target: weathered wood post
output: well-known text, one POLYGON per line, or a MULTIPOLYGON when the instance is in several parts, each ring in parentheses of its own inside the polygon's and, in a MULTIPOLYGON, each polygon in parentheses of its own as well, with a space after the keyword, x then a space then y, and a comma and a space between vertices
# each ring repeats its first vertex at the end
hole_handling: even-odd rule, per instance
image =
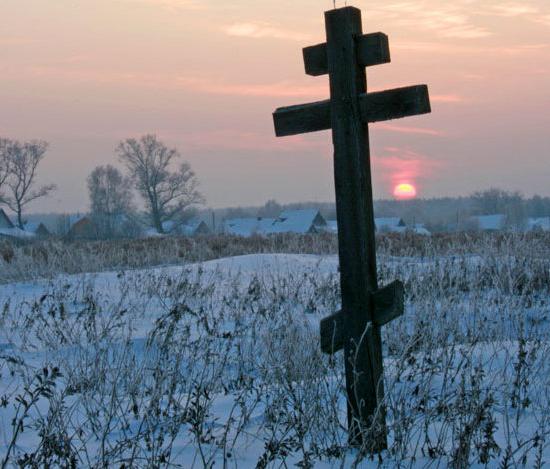
POLYGON ((365 66, 390 62, 387 36, 381 33, 362 35, 361 11, 350 6, 325 12, 327 43, 303 49, 306 73, 312 75, 330 74, 330 100, 320 102, 277 109, 274 114, 276 134, 282 136, 327 129, 332 129, 340 269, 342 310, 321 322, 321 349, 329 354, 344 348, 349 434, 350 443, 371 452, 379 452, 387 447, 385 418, 382 349, 380 327, 403 313, 403 285, 397 281, 382 289, 378 290, 368 127, 368 123, 430 112, 427 86, 423 85, 367 94, 365 66))

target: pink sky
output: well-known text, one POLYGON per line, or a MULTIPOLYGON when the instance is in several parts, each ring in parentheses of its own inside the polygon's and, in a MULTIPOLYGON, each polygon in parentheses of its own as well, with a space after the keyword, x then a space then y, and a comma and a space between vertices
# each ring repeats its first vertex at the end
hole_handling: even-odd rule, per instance
MULTIPOLYGON (((21 139, 40 138, 51 142, 51 149, 40 171, 42 182, 57 182, 59 189, 51 198, 33 204, 32 211, 75 211, 88 209, 86 178, 95 165, 117 163, 113 149, 120 139, 154 132, 169 144, 177 146, 195 170, 210 207, 259 204, 272 197, 280 201, 333 200, 332 151, 329 132, 279 139, 274 136, 271 114, 276 107, 328 98, 328 78, 305 76, 300 48, 324 41, 323 11, 332 7, 332 0, 47 0, 2 0, 0 35, 0 136, 21 139)), ((465 194, 493 186, 550 196, 550 3, 546 0, 501 1, 497 0, 409 0, 383 1, 361 0, 347 2, 362 9, 365 32, 382 31, 389 35, 393 63, 368 69, 370 90, 425 83, 429 84, 433 114, 370 126, 375 197, 390 197, 395 183, 413 182, 422 197, 465 194)))

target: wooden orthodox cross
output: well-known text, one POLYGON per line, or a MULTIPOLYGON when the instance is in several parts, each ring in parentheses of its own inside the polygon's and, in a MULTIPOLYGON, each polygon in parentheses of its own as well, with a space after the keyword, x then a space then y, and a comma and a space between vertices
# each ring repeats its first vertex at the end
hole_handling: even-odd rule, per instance
POLYGON ((391 62, 387 36, 381 33, 362 35, 361 11, 351 6, 325 12, 327 42, 303 49, 306 74, 316 76, 328 73, 330 81, 330 100, 281 108, 273 112, 276 136, 283 136, 332 129, 334 152, 334 163, 342 307, 341 311, 321 321, 321 347, 324 353, 334 353, 343 348, 345 355, 346 388, 348 401, 348 423, 350 443, 370 452, 378 452, 387 447, 385 418, 382 351, 380 327, 403 313, 403 285, 398 280, 378 290, 368 128, 369 123, 431 112, 427 86, 421 85, 367 94, 365 67, 391 62))

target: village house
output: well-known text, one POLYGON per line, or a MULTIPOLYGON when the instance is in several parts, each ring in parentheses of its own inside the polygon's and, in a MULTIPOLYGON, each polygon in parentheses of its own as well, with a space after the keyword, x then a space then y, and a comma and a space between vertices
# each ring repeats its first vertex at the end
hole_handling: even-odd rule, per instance
MULTIPOLYGON (((430 236, 431 234, 429 230, 422 224, 416 224, 411 226, 407 226, 403 219, 398 217, 383 217, 381 218, 375 218, 375 227, 377 232, 382 233, 404 233, 408 232, 420 235, 430 236)), ((338 229, 336 220, 329 220, 327 223, 327 231, 337 233, 338 229)))
POLYGON ((224 221, 222 229, 224 233, 237 236, 248 237, 255 235, 265 235, 269 233, 275 221, 275 218, 253 217, 248 218, 240 218, 228 219, 224 221))
POLYGON ((27 222, 24 226, 25 232, 32 233, 39 238, 45 238, 51 236, 51 234, 47 227, 41 222, 27 222))
POLYGON ((375 228, 377 232, 392 232, 401 233, 406 230, 406 225, 403 219, 398 217, 383 217, 379 218, 375 218, 375 228))
POLYGON ((79 217, 75 217, 78 219, 73 223, 72 223, 69 230, 67 234, 67 238, 71 240, 98 239, 100 232, 99 228, 93 220, 88 216, 83 216, 79 217))
POLYGON ((0 209, 0 237, 8 238, 27 239, 31 238, 35 235, 24 231, 14 225, 3 209, 0 209))
POLYGON ((529 218, 527 222, 527 229, 530 231, 550 231, 550 217, 540 217, 538 218, 529 218))
POLYGON ((506 216, 503 214, 493 214, 489 215, 480 215, 471 217, 471 224, 473 228, 482 231, 490 232, 499 231, 504 229, 506 225, 506 216))
POLYGON ((246 237, 257 235, 266 235, 282 233, 287 233, 308 234, 326 231, 329 229, 326 221, 319 211, 314 209, 303 209, 299 210, 285 210, 276 218, 271 218, 255 217, 228 219, 223 222, 223 233, 246 237))
POLYGON ((327 231, 327 222, 318 210, 312 209, 304 209, 300 210, 284 210, 271 226, 269 233, 288 233, 309 234, 327 231))

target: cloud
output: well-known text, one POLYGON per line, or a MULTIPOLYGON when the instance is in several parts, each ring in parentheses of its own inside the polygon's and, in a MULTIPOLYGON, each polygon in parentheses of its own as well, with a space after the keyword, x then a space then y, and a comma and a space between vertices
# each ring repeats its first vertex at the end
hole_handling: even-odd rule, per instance
POLYGON ((0 45, 17 46, 22 45, 26 45, 35 43, 40 42, 36 39, 33 39, 29 37, 17 36, 3 36, 5 37, 0 36, 0 45))
POLYGON ((301 32, 285 29, 277 27, 265 22, 239 22, 227 26, 223 29, 226 34, 230 36, 252 38, 256 39, 261 38, 282 39, 296 41, 307 41, 311 39, 310 36, 301 32))
POLYGON ((327 93, 326 86, 306 86, 296 85, 291 82, 283 82, 260 84, 234 84, 230 83, 213 81, 208 79, 190 79, 185 77, 180 80, 182 84, 187 84, 198 91, 210 94, 256 97, 271 97, 292 98, 309 97, 313 98, 327 93))
POLYGON ((174 138, 181 140, 186 147, 194 149, 220 149, 246 151, 263 152, 269 151, 274 152, 297 152, 315 149, 320 150, 327 147, 327 143, 320 138, 315 136, 308 136, 300 135, 284 138, 285 139, 276 138, 271 131, 269 133, 249 132, 233 129, 220 129, 216 130, 205 131, 174 135, 174 138))
POLYGON ((478 44, 459 44, 461 45, 437 42, 412 42, 397 42, 391 45, 392 49, 403 51, 412 51, 448 54, 481 55, 486 55, 490 54, 494 55, 501 54, 514 55, 531 53, 535 53, 541 50, 548 49, 550 45, 549 43, 544 43, 524 44, 509 46, 481 46, 478 44))
POLYGON ((484 26, 474 23, 472 11, 474 10, 471 5, 465 5, 462 1, 447 2, 424 0, 412 1, 389 2, 373 8, 373 13, 385 20, 389 20, 396 26, 432 31, 442 37, 452 38, 471 39, 486 37, 494 34, 484 26))
POLYGON ((545 14, 547 15, 543 15, 539 16, 533 20, 544 25, 549 26, 550 26, 550 14, 545 14))
POLYGON ((497 15, 507 17, 514 17, 530 15, 539 14, 539 8, 532 5, 527 4, 523 3, 502 3, 504 4, 494 5, 491 8, 492 12, 497 15))
POLYGON ((207 9, 207 6, 197 0, 116 0, 120 3, 135 4, 139 4, 164 8, 171 10, 202 10, 207 9))
POLYGON ((458 95, 450 94, 446 94, 448 95, 430 95, 430 102, 445 103, 456 103, 465 102, 464 98, 458 95))
POLYGON ((130 72, 119 72, 70 67, 71 63, 65 64, 61 62, 54 65, 41 66, 37 65, 31 67, 27 70, 36 76, 43 78, 53 78, 59 81, 78 83, 92 83, 131 86, 131 87, 160 88, 183 91, 192 91, 206 94, 253 97, 301 98, 306 99, 318 99, 329 94, 326 85, 299 85, 290 81, 284 81, 272 83, 254 83, 244 84, 193 76, 182 75, 134 73, 130 72))
POLYGON ((445 136, 445 133, 434 129, 424 128, 405 126, 390 124, 382 123, 384 124, 376 124, 376 128, 382 130, 392 132, 402 133, 409 134, 415 134, 435 136, 441 137, 445 136))
POLYGON ((374 165, 378 167, 383 179, 387 185, 390 192, 396 184, 403 183, 411 183, 417 185, 428 180, 434 176, 437 170, 441 166, 441 162, 432 160, 427 156, 419 153, 409 148, 391 147, 385 147, 382 153, 378 153, 373 156, 374 165))

